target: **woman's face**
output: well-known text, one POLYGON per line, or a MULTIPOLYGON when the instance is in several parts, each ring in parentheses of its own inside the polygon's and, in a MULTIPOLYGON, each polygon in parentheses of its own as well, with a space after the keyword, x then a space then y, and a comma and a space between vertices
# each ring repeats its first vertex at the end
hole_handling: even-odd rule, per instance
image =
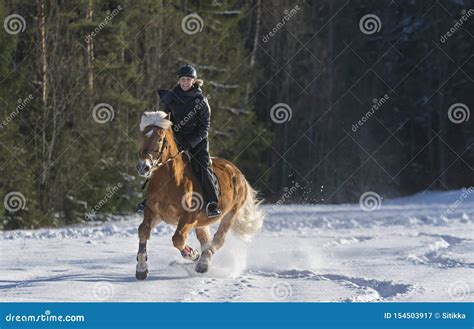
POLYGON ((178 82, 180 86, 183 91, 188 91, 193 85, 195 81, 195 78, 183 76, 184 77, 180 77, 178 82))

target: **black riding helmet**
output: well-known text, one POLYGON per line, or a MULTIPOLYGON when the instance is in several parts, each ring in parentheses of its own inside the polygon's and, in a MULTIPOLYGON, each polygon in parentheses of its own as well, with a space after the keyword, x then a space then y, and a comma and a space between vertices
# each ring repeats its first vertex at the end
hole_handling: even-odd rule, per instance
POLYGON ((195 78, 197 77, 197 73, 196 69, 192 66, 188 64, 181 66, 177 73, 178 77, 179 78, 184 76, 189 77, 195 78))

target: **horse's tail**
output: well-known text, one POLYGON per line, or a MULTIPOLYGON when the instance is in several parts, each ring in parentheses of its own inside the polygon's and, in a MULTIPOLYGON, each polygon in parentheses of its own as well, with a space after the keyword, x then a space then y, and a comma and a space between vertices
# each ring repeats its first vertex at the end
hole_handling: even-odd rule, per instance
POLYGON ((232 226, 232 231, 240 238, 247 241, 251 239, 262 227, 264 214, 259 205, 264 201, 257 198, 257 191, 252 188, 245 178, 244 178, 246 186, 246 198, 243 205, 239 209, 235 220, 232 226))

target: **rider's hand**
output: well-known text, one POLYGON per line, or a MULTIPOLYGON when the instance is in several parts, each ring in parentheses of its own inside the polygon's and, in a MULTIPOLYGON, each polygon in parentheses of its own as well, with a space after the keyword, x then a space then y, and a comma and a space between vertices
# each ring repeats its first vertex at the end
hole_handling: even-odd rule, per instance
POLYGON ((191 160, 191 156, 189 152, 190 151, 185 150, 184 152, 183 150, 182 156, 184 161, 186 162, 190 162, 191 160))
POLYGON ((192 147, 188 142, 184 141, 183 142, 179 142, 178 145, 180 150, 183 151, 187 151, 191 149, 192 147))

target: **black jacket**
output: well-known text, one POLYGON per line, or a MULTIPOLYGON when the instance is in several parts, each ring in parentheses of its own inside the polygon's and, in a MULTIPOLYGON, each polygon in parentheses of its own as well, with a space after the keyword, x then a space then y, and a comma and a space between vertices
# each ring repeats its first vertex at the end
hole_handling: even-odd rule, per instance
POLYGON ((165 105, 165 112, 170 113, 176 140, 183 148, 187 149, 194 148, 198 143, 207 138, 210 125, 210 108, 206 97, 202 93, 202 91, 196 84, 189 90, 185 92, 178 85, 171 90, 159 90, 158 93, 162 103, 165 105))

